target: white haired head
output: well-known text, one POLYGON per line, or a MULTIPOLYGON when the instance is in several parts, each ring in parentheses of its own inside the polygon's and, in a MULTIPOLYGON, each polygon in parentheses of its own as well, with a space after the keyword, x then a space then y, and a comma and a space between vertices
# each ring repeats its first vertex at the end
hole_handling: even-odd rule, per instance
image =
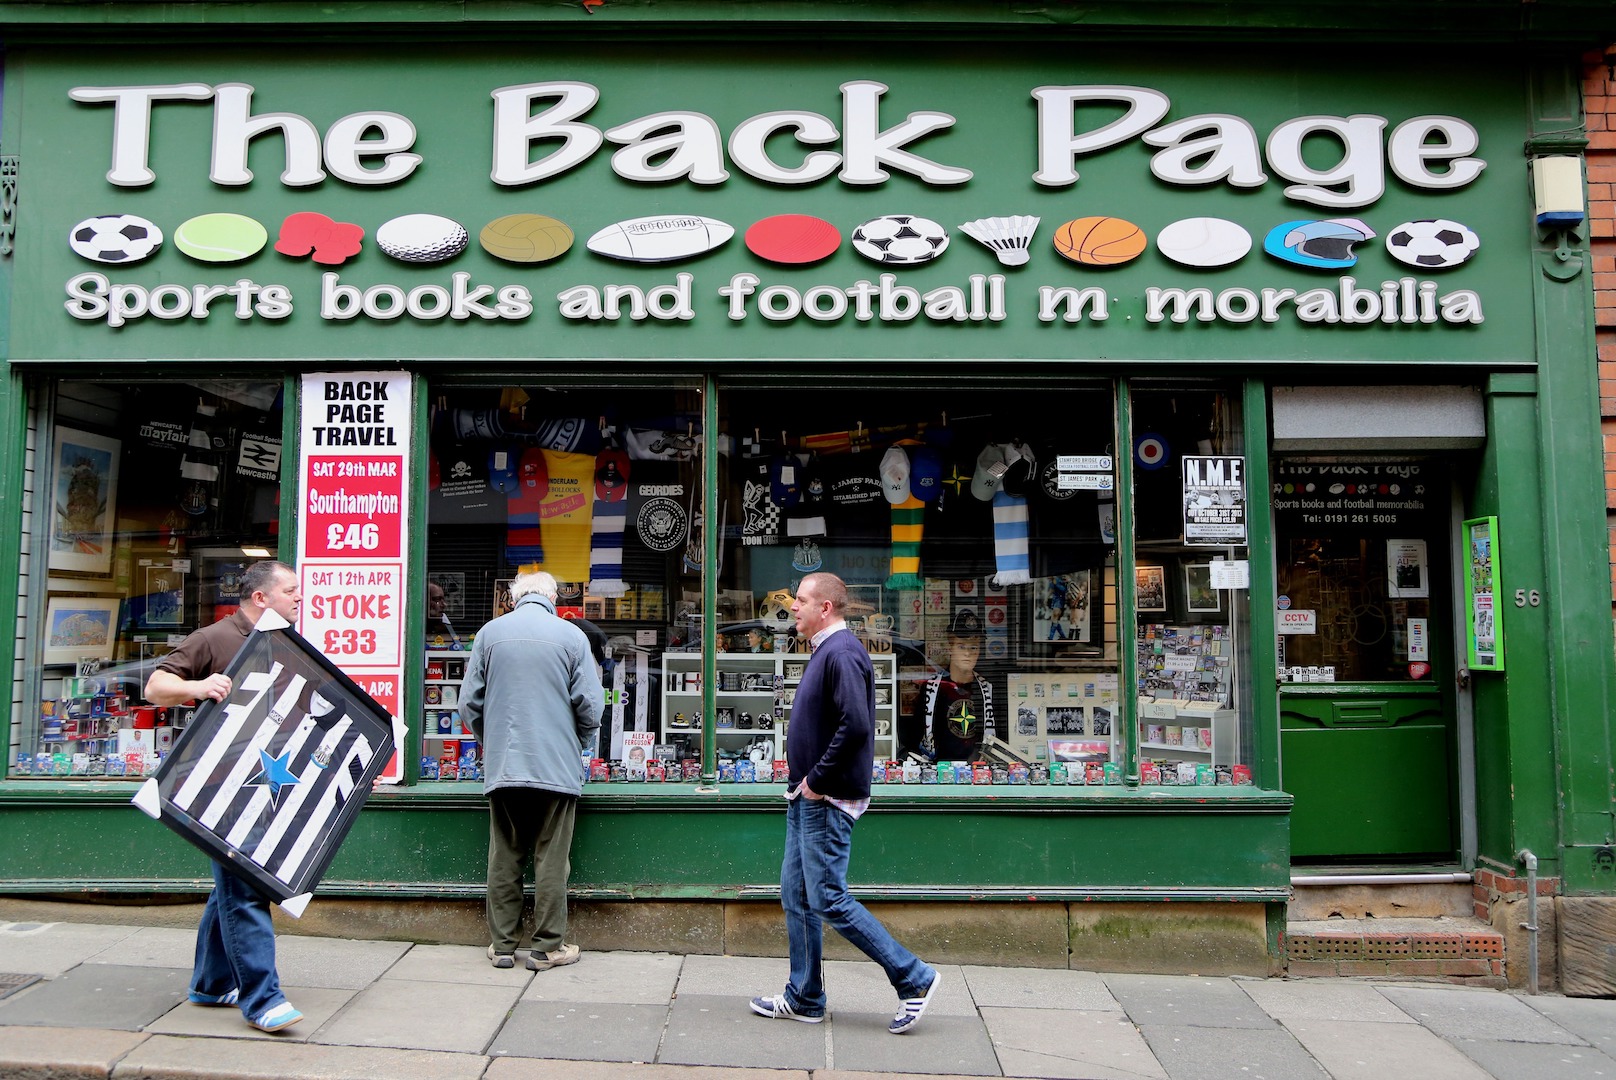
POLYGON ((544 570, 518 575, 513 581, 511 587, 511 596, 513 603, 526 595, 536 593, 554 602, 558 594, 558 584, 553 575, 544 570))

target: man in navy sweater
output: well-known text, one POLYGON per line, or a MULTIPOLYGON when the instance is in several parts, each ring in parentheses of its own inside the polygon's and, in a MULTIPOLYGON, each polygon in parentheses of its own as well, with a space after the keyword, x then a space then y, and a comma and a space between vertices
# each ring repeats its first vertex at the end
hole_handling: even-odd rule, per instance
POLYGON ((849 596, 844 582, 833 574, 817 573, 804 577, 791 608, 798 632, 811 643, 812 654, 796 691, 787 738, 789 772, 786 840, 780 887, 789 941, 790 977, 782 994, 752 998, 750 1008, 759 1015, 819 1024, 827 1013, 822 965, 822 924, 826 922, 883 968, 901 1001, 888 1031, 902 1035, 916 1027, 940 986, 940 973, 902 946, 848 891, 846 880, 854 821, 869 807, 873 761, 874 677, 868 654, 844 621, 849 596))

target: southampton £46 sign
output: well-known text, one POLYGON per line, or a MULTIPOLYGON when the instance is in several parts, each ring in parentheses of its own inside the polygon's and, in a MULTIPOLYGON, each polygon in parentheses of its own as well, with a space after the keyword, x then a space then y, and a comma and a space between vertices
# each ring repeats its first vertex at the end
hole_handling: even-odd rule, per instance
MULTIPOLYGON (((401 693, 404 674, 404 627, 408 602, 404 561, 408 546, 408 495, 406 463, 413 411, 410 376, 398 372, 343 372, 305 375, 302 380, 300 490, 302 527, 298 547, 303 598, 299 631, 394 716, 395 742, 402 748, 401 693)), ((400 758, 386 768, 382 779, 395 782, 402 778, 400 758)))

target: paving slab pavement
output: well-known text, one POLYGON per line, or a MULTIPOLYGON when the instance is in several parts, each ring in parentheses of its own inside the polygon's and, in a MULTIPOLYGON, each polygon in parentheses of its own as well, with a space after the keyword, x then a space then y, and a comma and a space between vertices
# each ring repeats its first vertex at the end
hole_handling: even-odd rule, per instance
POLYGON ((1596 999, 1536 996, 1521 998, 1524 1002, 1563 1028, 1586 1040, 1610 1056, 1616 1057, 1616 999, 1596 999))
POLYGON ((1312 979, 1296 981, 940 965, 944 984, 916 1032, 896 1038, 885 1030, 898 1002, 877 966, 833 960, 824 967, 831 1014, 821 1025, 757 1017, 746 1006, 751 995, 779 993, 788 973, 785 959, 625 952, 584 954, 579 964, 543 972, 491 967, 481 947, 285 936, 277 943, 282 983, 305 1020, 273 1037, 247 1027, 236 1009, 198 1007, 184 1001, 194 943, 191 931, 106 923, 0 923, 0 974, 38 974, 43 980, 0 999, 0 1076, 8 1080, 268 1080, 416 1080, 874 1080, 879 1077, 1043 1076, 1060 1080, 1379 1080, 1412 1075, 1431 1080, 1601 1080, 1616 1079, 1616 1000, 1571 999, 1426 983, 1312 979))
POLYGON ((1119 1010, 1083 1010, 997 1007, 985 1005, 980 1009, 1004 1075, 1082 1080, 1167 1080, 1167 1074, 1155 1057, 1137 1027, 1119 1010))
POLYGON ((1388 1022, 1339 1019, 1304 1018, 1285 1021, 1285 1027, 1298 1042, 1336 1080, 1384 1080, 1388 1077, 1418 1077, 1422 1080, 1487 1080, 1488 1074, 1446 1040, 1413 1022, 1388 1022))

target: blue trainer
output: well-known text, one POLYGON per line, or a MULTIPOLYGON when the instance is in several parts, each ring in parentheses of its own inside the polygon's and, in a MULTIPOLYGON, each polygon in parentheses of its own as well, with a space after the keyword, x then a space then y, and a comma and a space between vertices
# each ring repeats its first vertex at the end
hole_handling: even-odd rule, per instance
POLYGON ((248 1024, 260 1030, 272 1033, 280 1031, 298 1022, 304 1017, 288 1002, 284 1001, 256 1017, 249 1019, 248 1024))

